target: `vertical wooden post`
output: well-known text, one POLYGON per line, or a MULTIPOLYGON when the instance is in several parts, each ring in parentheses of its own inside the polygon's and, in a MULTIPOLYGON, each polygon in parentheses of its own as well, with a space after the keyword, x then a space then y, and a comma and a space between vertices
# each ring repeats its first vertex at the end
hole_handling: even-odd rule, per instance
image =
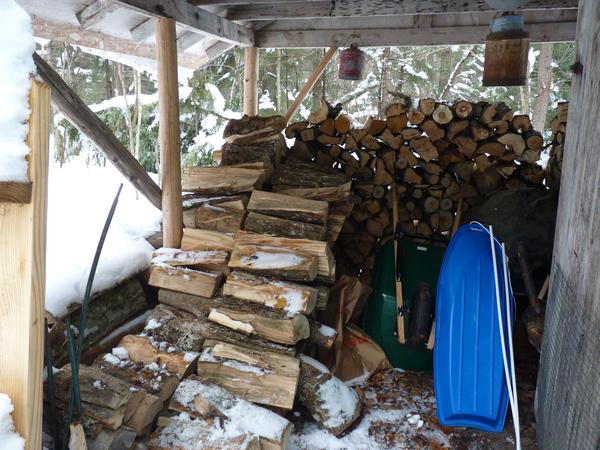
POLYGON ((163 243, 164 247, 180 248, 183 228, 181 181, 180 139, 179 105, 176 36, 175 22, 171 19, 157 18, 156 23, 157 58, 158 76, 159 108, 159 138, 160 152, 163 223, 163 243))
POLYGON ((30 148, 29 175, 32 185, 31 202, 26 204, 0 203, 0 390, 10 396, 15 408, 13 414, 16 430, 26 439, 26 449, 37 450, 42 447, 42 406, 43 394, 42 387, 45 278, 48 148, 51 91, 47 85, 33 81, 30 93, 30 110, 28 144, 30 148))
POLYGON ((244 57, 244 92, 243 113, 252 116, 256 116, 258 113, 258 71, 259 67, 258 62, 258 49, 255 47, 246 47, 244 57))

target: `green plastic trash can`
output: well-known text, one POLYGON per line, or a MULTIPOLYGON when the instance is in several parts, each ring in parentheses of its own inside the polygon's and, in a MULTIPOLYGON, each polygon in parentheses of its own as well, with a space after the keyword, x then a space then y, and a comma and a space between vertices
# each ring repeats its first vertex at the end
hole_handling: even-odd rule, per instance
MULTIPOLYGON (((363 327, 366 333, 381 346, 393 366, 398 368, 422 371, 431 371, 433 365, 432 356, 433 352, 427 349, 425 344, 417 347, 402 345, 398 342, 396 319, 397 311, 395 291, 394 256, 394 249, 393 240, 391 239, 380 247, 376 255, 372 279, 372 285, 373 291, 365 308, 363 319, 363 327)), ((404 237, 398 241, 400 257, 400 267, 404 305, 409 309, 412 307, 412 300, 420 282, 428 283, 434 296, 437 288, 437 281, 445 250, 445 243, 433 241, 415 240, 408 237, 404 237)), ((404 315, 406 335, 409 329, 410 313, 404 315)))

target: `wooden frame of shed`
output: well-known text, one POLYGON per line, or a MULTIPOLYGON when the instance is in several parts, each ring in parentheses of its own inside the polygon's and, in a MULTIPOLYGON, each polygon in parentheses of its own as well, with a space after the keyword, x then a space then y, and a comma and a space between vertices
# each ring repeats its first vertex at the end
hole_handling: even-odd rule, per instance
MULTIPOLYGON (((277 0, 59 0, 17 0, 32 16, 35 36, 92 49, 108 56, 133 55, 156 66, 159 83, 161 189, 154 183, 108 129, 38 56, 35 60, 41 75, 52 90, 52 100, 108 157, 151 202, 163 210, 164 246, 180 246, 182 224, 177 66, 197 70, 236 45, 246 48, 244 113, 257 113, 257 48, 331 47, 330 55, 340 46, 399 46, 483 43, 495 12, 483 0, 414 0, 382 2, 377 0, 277 0)), ((596 50, 600 44, 600 0, 530 0, 522 10, 532 42, 577 41, 577 49, 563 175, 570 182, 562 184, 546 326, 539 379, 538 437, 542 448, 596 448, 600 443, 600 389, 596 372, 600 359, 600 340, 597 330, 600 325, 600 249, 596 231, 600 226, 600 179, 597 162, 600 158, 600 132, 596 124, 600 106, 600 56, 596 50), (574 339, 564 337, 563 323, 569 322, 574 339)), ((0 229, 0 236, 19 236, 13 253, 0 255, 0 348, 11 350, 0 352, 0 386, 14 398, 17 430, 26 438, 29 450, 41 448, 41 380, 43 305, 44 248, 46 174, 36 163, 46 164, 47 146, 42 137, 32 145, 35 167, 32 177, 34 199, 20 213, 25 222, 33 214, 32 234, 27 236, 15 221, 0 229), (36 283, 17 307, 11 293, 31 286, 32 280, 36 283), (16 280, 15 273, 21 270, 24 262, 27 275, 16 280), (29 255, 15 267, 17 252, 29 255), (15 366, 15 361, 29 354, 28 363, 15 366), (24 343, 18 348, 13 345, 15 341, 24 343)), ((304 91, 308 91, 327 62, 311 76, 304 91)), ((16 210, 20 207, 0 204, 0 208, 16 210)))

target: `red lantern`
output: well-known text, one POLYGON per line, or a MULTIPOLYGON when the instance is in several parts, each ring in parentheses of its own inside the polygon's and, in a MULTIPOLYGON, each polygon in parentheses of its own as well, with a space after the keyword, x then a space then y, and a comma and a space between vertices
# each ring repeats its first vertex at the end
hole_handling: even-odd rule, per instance
POLYGON ((357 44, 352 44, 351 47, 340 52, 338 77, 339 79, 348 80, 361 80, 363 74, 365 54, 363 51, 359 50, 357 44))

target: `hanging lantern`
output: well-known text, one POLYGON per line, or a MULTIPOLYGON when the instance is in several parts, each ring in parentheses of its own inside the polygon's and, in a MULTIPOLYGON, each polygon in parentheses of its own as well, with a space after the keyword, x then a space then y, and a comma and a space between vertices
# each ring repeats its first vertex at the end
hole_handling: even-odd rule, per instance
POLYGON ((525 19, 520 15, 504 15, 493 20, 491 24, 491 33, 486 37, 483 77, 483 86, 521 86, 526 84, 529 46, 529 35, 523 28, 525 19))
POLYGON ((363 75, 365 53, 359 49, 357 44, 352 44, 349 48, 340 52, 338 78, 345 80, 361 80, 363 75))

